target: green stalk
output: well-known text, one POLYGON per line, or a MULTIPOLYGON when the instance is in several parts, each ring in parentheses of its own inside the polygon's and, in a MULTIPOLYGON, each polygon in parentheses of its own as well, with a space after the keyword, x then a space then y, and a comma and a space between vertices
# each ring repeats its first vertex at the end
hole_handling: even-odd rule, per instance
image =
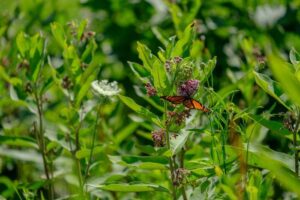
MULTIPOLYGON (((171 156, 169 159, 169 165, 171 176, 171 185, 173 200, 176 200, 177 199, 176 194, 176 192, 174 184, 174 171, 173 160, 171 156)), ((167 122, 167 104, 168 103, 164 102, 165 115, 164 116, 165 123, 166 139, 167 147, 169 151, 170 149, 170 140, 169 129, 169 125, 165 122, 167 122)))
POLYGON ((100 105, 99 103, 97 110, 96 109, 97 114, 96 115, 96 119, 93 133, 92 140, 92 145, 89 157, 88 163, 86 167, 85 176, 84 178, 85 182, 85 184, 88 176, 89 170, 92 160, 92 158, 94 150, 95 143, 97 130, 98 123, 99 119, 100 111, 100 105))
MULTIPOLYGON (((76 128, 72 125, 71 124, 72 130, 75 130, 75 147, 74 151, 71 147, 71 141, 70 144, 70 149, 72 156, 72 158, 75 164, 77 176, 79 184, 80 199, 85 199, 84 191, 83 186, 83 179, 81 171, 81 165, 80 160, 76 158, 76 152, 80 150, 80 146, 79 135, 80 130, 83 122, 81 118, 79 124, 76 128)), ((70 91, 68 90, 67 89, 68 93, 68 101, 69 107, 73 107, 72 101, 70 95, 70 91)), ((70 119, 69 112, 68 113, 68 119, 70 119)))
MULTIPOLYGON (((180 158, 180 167, 183 168, 184 168, 184 158, 185 152, 184 148, 182 148, 180 158)), ((183 184, 181 189, 182 195, 184 200, 188 200, 187 195, 185 190, 185 186, 183 184)))
POLYGON ((222 137, 222 150, 223 162, 223 166, 224 172, 226 175, 226 152, 225 147, 226 141, 224 132, 221 132, 222 136, 221 139, 222 137))
POLYGON ((80 195, 81 199, 86 199, 83 197, 85 197, 84 193, 83 184, 83 179, 81 171, 81 167, 80 160, 76 158, 76 152, 80 150, 79 133, 80 130, 82 125, 82 121, 80 118, 80 123, 76 130, 75 135, 75 148, 76 148, 74 152, 73 150, 73 158, 75 161, 76 165, 76 169, 79 183, 80 195))
POLYGON ((36 136, 37 142, 38 140, 39 149, 42 155, 44 169, 47 181, 49 193, 48 191, 48 199, 52 200, 53 198, 54 200, 54 190, 53 185, 51 179, 49 167, 47 161, 46 151, 45 146, 44 136, 43 117, 43 108, 42 101, 36 90, 37 87, 35 87, 34 93, 34 97, 35 99, 38 112, 38 120, 39 126, 37 129, 36 124, 35 122, 34 127, 34 131, 36 136))
POLYGON ((299 153, 297 147, 297 135, 299 127, 300 121, 300 114, 298 111, 298 116, 295 128, 293 131, 293 143, 295 151, 295 157, 294 155, 295 165, 295 171, 297 178, 299 175, 299 153))

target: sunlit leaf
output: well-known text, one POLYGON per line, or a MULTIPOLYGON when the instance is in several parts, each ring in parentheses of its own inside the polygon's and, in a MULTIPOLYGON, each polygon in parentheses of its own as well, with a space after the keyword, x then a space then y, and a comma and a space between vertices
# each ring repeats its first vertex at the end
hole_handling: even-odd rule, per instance
POLYGON ((171 139, 171 143, 172 155, 176 155, 179 151, 181 151, 185 144, 188 138, 188 137, 191 133, 187 131, 182 131, 182 133, 181 133, 177 136, 176 137, 171 139))
POLYGON ((139 42, 137 44, 137 50, 139 54, 139 58, 143 61, 143 65, 145 69, 149 72, 151 72, 152 66, 154 62, 158 60, 158 58, 157 58, 152 54, 150 49, 145 45, 139 42))
POLYGON ((60 24, 55 22, 51 24, 51 30, 54 37, 59 45, 63 48, 66 46, 66 42, 65 35, 63 28, 60 24))
POLYGON ((135 132, 139 125, 138 123, 130 123, 125 127, 121 129, 123 130, 121 130, 114 135, 116 135, 114 141, 116 145, 118 145, 124 140, 135 132))
POLYGON ((140 183, 142 184, 114 184, 104 185, 92 186, 104 190, 118 192, 149 192, 154 191, 167 192, 169 191, 165 188, 164 187, 152 184, 144 184, 140 183))
POLYGON ((123 103, 124 103, 133 110, 138 113, 145 117, 157 125, 161 127, 162 127, 160 120, 157 116, 145 108, 137 104, 134 100, 130 98, 125 96, 119 95, 120 98, 123 103))
POLYGON ((23 147, 28 147, 38 149, 38 144, 37 146, 36 141, 31 138, 27 137, 15 136, 6 136, 0 135, 0 144, 4 144, 12 146, 23 147))
POLYGON ((291 67, 289 67, 289 64, 282 60, 279 56, 275 55, 269 55, 268 58, 270 62, 270 68, 271 68, 274 75, 281 85, 283 90, 284 90, 294 103, 300 106, 300 93, 294 91, 299 91, 300 85, 300 81, 296 78, 295 74, 291 71, 291 67))
POLYGON ((288 109, 290 110, 290 108, 286 103, 287 100, 285 94, 280 90, 282 90, 277 82, 274 81, 267 76, 263 74, 258 73, 254 71, 254 76, 257 84, 266 92, 284 106, 288 109))

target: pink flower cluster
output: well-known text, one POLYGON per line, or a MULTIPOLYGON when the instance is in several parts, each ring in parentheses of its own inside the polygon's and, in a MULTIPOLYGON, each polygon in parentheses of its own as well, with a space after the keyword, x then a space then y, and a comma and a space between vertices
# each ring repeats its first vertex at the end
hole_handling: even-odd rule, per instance
POLYGON ((150 84, 152 83, 146 83, 145 86, 147 93, 148 96, 155 96, 157 93, 156 89, 150 84))
POLYGON ((152 139, 154 143, 154 146, 159 147, 163 147, 165 143, 165 131, 162 129, 155 131, 152 132, 152 139))
POLYGON ((198 88, 199 82, 198 80, 188 80, 186 81, 179 86, 178 90, 178 94, 182 96, 189 97, 193 96, 196 92, 198 88))

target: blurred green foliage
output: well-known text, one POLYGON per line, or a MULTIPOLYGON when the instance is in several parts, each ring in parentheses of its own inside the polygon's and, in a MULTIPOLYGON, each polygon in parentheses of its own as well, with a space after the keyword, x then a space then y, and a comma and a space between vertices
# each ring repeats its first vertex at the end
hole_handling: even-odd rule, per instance
MULTIPOLYGON (((213 0, 209 1, 193 0, 48 0, 2 0, 0 8, 0 184, 0 198, 17 199, 172 199, 172 185, 169 160, 174 158, 175 168, 182 160, 187 171, 180 185, 175 187, 177 198, 186 199, 180 189, 185 189, 188 199, 299 199, 299 165, 300 69, 300 0, 294 0, 213 0), (179 136, 172 136, 170 147, 154 147, 151 132, 166 127, 167 107, 158 96, 148 97, 144 84, 151 83, 157 90, 159 96, 175 95, 181 82, 191 78, 199 80, 200 86, 194 97, 212 111, 209 115, 195 110, 183 125, 168 127, 179 136), (97 96, 90 87, 93 80, 117 81, 122 91, 118 97, 97 96), (180 76, 170 76, 165 68, 165 63, 177 56, 182 57, 180 76), (192 75, 185 73, 190 69, 194 70, 192 75)), ((176 106, 175 111, 182 111, 185 106, 176 106)))

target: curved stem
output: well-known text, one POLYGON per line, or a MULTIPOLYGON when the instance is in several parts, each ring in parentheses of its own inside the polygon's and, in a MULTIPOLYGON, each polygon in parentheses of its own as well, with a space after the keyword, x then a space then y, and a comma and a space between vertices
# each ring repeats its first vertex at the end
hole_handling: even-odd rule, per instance
MULTIPOLYGON (((171 185, 173 200, 176 200, 177 199, 176 194, 176 192, 174 184, 174 167, 176 166, 173 166, 174 162, 171 156, 169 159, 169 165, 171 176, 171 185)), ((167 123, 167 105, 165 101, 164 103, 164 107, 165 111, 164 118, 165 124, 166 140, 167 147, 170 151, 170 140, 169 129, 169 125, 167 123)))
MULTIPOLYGON (((73 160, 75 164, 78 181, 79 185, 80 199, 85 199, 86 196, 85 195, 83 187, 83 179, 81 169, 81 164, 79 159, 77 158, 76 157, 76 152, 80 150, 80 142, 79 133, 82 126, 83 121, 80 116, 80 118, 79 125, 75 128, 76 127, 72 124, 71 123, 72 131, 76 132, 75 133, 75 148, 73 151, 71 141, 69 141, 70 150, 72 157, 73 160)), ((73 108, 74 105, 73 105, 71 97, 71 93, 70 93, 69 89, 67 90, 68 96, 68 104, 69 108, 73 108)), ((71 118, 68 111, 68 116, 69 120, 71 118)))
POLYGON ((48 191, 49 189, 48 197, 49 199, 53 199, 54 197, 54 190, 52 182, 51 184, 51 179, 50 172, 47 160, 45 145, 44 137, 43 118, 43 107, 41 97, 40 97, 35 89, 34 93, 34 97, 35 99, 38 112, 38 120, 39 126, 37 129, 36 124, 35 122, 34 124, 34 131, 36 136, 37 142, 38 140, 39 149, 42 155, 44 169, 47 181, 48 181, 48 191))
POLYGON ((97 112, 96 117, 96 119, 93 133, 92 140, 92 145, 89 157, 88 163, 86 167, 84 181, 86 182, 87 177, 88 177, 90 165, 91 165, 94 149, 96 137, 98 123, 99 119, 100 111, 100 104, 96 107, 98 107, 96 111, 97 112))
MULTIPOLYGON (((184 168, 184 162, 185 150, 186 149, 182 148, 180 158, 180 167, 183 168, 184 168)), ((187 195, 185 190, 185 186, 183 184, 181 189, 182 195, 184 200, 188 200, 187 195)))
POLYGON ((297 178, 299 175, 299 153, 297 147, 297 135, 300 123, 300 114, 298 111, 297 115, 298 113, 298 116, 294 131, 293 132, 293 143, 295 151, 295 158, 294 156, 295 164, 295 171, 297 178))

